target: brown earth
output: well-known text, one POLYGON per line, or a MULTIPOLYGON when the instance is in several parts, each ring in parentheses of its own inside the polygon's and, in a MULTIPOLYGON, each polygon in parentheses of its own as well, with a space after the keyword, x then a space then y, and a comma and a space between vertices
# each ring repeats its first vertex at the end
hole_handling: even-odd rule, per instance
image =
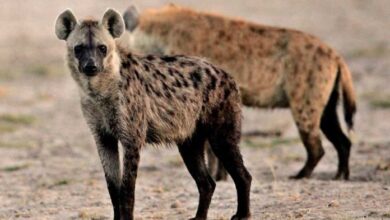
MULTIPOLYGON (((218 12, 266 24, 295 28, 317 35, 344 55, 351 68, 359 100, 351 159, 351 181, 331 181, 337 167, 337 155, 329 142, 325 141, 326 154, 316 169, 312 179, 299 181, 288 180, 288 176, 298 171, 305 161, 305 153, 288 110, 270 110, 244 109, 243 132, 264 131, 282 131, 281 137, 244 137, 241 144, 245 161, 254 178, 252 190, 252 205, 253 219, 381 219, 390 218, 390 91, 390 79, 390 1, 384 0, 366 1, 362 0, 262 1, 227 1, 219 0, 210 2, 181 0, 176 3, 200 9, 218 12)), ((131 1, 60 1, 27 1, 17 0, 4 2, 0 6, 0 25, 3 29, 0 38, 0 219, 111 219, 112 212, 103 174, 92 138, 83 120, 79 106, 77 89, 64 66, 63 59, 65 53, 64 44, 55 38, 53 24, 57 15, 66 8, 71 8, 81 17, 91 14, 100 16, 108 6, 123 11, 131 1)), ((136 193, 136 219, 185 219, 194 215, 197 205, 197 188, 183 165, 176 149, 150 148, 143 149, 136 193)), ((210 219, 228 219, 235 211, 235 192, 233 182, 229 181, 218 183, 209 213, 210 219)), ((135 1, 141 9, 164 5, 167 1, 140 1, 135 1)))

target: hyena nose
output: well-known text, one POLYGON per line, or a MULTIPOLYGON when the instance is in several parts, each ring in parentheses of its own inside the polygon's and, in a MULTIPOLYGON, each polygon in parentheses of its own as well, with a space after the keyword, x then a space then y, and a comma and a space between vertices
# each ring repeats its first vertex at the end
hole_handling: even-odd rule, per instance
POLYGON ((98 67, 97 69, 97 67, 93 61, 88 61, 90 62, 86 62, 88 63, 84 66, 83 71, 87 76, 93 76, 97 74, 98 67))

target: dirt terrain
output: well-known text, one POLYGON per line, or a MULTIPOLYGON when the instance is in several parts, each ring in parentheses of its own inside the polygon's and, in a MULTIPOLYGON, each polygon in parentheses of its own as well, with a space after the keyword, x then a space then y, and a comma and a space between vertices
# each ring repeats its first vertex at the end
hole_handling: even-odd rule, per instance
MULTIPOLYGON (((324 139, 326 154, 315 170, 312 179, 296 181, 289 180, 288 176, 296 173, 304 163, 306 155, 288 110, 274 110, 244 109, 244 134, 259 130, 281 132, 281 136, 257 137, 244 136, 241 143, 244 159, 254 179, 251 193, 253 219, 390 219, 390 72, 390 0, 344 0, 248 1, 188 1, 182 0, 175 3, 267 24, 295 28, 317 35, 344 55, 352 71, 358 98, 358 112, 353 136, 354 144, 350 161, 351 181, 331 181, 337 166, 337 156, 334 148, 324 139)), ((0 38, 0 219, 112 219, 112 210, 103 174, 92 137, 81 115, 77 89, 64 65, 65 46, 54 36, 54 23, 56 16, 66 8, 72 8, 79 17, 92 14, 100 17, 106 8, 113 7, 122 11, 132 2, 142 9, 164 5, 167 1, 67 1, 28 1, 16 0, 3 2, 0 6, 0 25, 2 29, 0 38)), ((185 168, 176 148, 148 147, 143 150, 136 192, 136 219, 187 219, 195 214, 198 194, 195 184, 185 168)), ((234 183, 230 180, 218 183, 209 212, 209 219, 229 219, 235 211, 236 202, 234 183)))

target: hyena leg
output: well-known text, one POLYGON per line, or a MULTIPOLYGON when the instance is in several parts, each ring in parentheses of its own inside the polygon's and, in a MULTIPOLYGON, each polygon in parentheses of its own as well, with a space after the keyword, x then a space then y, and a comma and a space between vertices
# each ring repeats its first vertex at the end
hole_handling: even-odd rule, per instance
POLYGON ((222 126, 226 128, 219 129, 209 140, 212 148, 215 154, 222 163, 232 178, 236 186, 237 195, 238 201, 237 212, 231 219, 238 220, 242 220, 250 218, 250 189, 252 177, 244 165, 241 153, 240 153, 238 144, 239 140, 239 131, 229 130, 225 129, 233 127, 229 125, 230 126, 222 126), (223 129, 225 131, 220 131, 223 129))
POLYGON ((208 141, 205 142, 205 146, 206 152, 205 150, 207 157, 207 162, 208 170, 210 175, 215 178, 217 172, 217 168, 218 160, 212 150, 210 145, 208 141))
POLYGON ((310 177, 315 167, 323 156, 325 152, 322 146, 319 131, 319 129, 314 129, 311 131, 307 132, 303 130, 299 130, 300 135, 306 150, 307 154, 307 160, 304 166, 299 172, 297 175, 290 177, 295 179, 308 178, 310 177))
POLYGON ((222 161, 220 160, 218 160, 217 172, 215 177, 216 181, 225 181, 227 180, 227 176, 228 174, 226 170, 223 165, 222 161))
POLYGON ((208 169, 211 176, 217 181, 222 181, 227 180, 227 172, 225 168, 223 166, 222 162, 217 158, 212 150, 210 145, 208 141, 206 143, 206 149, 208 161, 208 169))
POLYGON ((105 132, 99 131, 95 133, 95 138, 98 150, 98 152, 103 168, 105 175, 107 186, 110 196, 113 207, 114 213, 114 220, 119 220, 120 216, 119 198, 120 180, 120 168, 119 161, 118 144, 118 140, 113 136, 105 132))
POLYGON ((121 216, 121 220, 133 220, 134 218, 133 212, 134 208, 135 192, 135 187, 140 157, 140 149, 142 145, 131 143, 133 144, 122 143, 123 147, 123 172, 121 185, 120 192, 120 200, 121 216))
POLYGON ((187 168, 191 175, 194 179, 197 185, 199 193, 199 203, 196 215, 194 219, 199 220, 203 220, 207 219, 207 215, 209 207, 212 197, 216 185, 212 178, 209 174, 205 163, 204 154, 204 148, 205 140, 204 136, 196 133, 193 137, 178 145, 180 153, 187 168))
MULTIPOLYGON (((307 159, 305 164, 301 170, 294 176, 290 177, 296 179, 306 178, 310 177, 315 167, 318 163, 325 153, 322 146, 320 133, 321 133, 320 127, 320 123, 323 110, 326 104, 324 96, 325 97, 328 92, 326 91, 318 91, 318 89, 312 89, 312 85, 304 91, 304 93, 309 94, 308 97, 298 97, 290 96, 290 108, 299 132, 302 141, 307 153, 307 159), (317 97, 315 99, 310 97, 317 97)), ((299 88, 298 86, 293 89, 299 88)), ((299 93, 296 90, 295 93, 299 93)))
POLYGON ((332 93, 328 103, 324 111, 321 121, 321 128, 325 135, 329 140, 333 144, 337 151, 339 160, 338 169, 335 179, 343 178, 347 180, 349 177, 349 159, 351 144, 351 142, 343 132, 340 126, 338 118, 336 109, 339 95, 336 88, 332 93))

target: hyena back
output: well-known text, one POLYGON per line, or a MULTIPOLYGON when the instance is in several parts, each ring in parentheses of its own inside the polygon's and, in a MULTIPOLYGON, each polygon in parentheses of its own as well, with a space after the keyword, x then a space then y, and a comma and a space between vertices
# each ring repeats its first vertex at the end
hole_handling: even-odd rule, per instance
POLYGON ((338 170, 335 178, 349 178, 349 155, 351 142, 341 129, 336 112, 337 101, 342 93, 346 124, 351 129, 353 125, 353 116, 356 110, 356 100, 350 71, 341 56, 317 38, 308 34, 294 30, 261 25, 208 13, 199 12, 176 6, 168 6, 160 9, 148 10, 139 15, 134 7, 130 7, 125 13, 127 28, 130 32, 128 46, 140 52, 147 53, 173 54, 178 53, 205 57, 228 70, 239 84, 244 105, 265 108, 290 108, 308 155, 305 165, 294 178, 309 177, 316 165, 324 154, 320 137, 321 130, 333 144, 338 152, 339 162, 338 170))
POLYGON ((104 15, 102 20, 85 20, 78 22, 73 14, 68 9, 57 18, 56 33, 59 39, 67 40, 67 60, 72 76, 79 86, 83 114, 94 136, 105 174, 107 184, 114 210, 114 219, 133 219, 134 193, 138 165, 140 157, 139 151, 146 144, 176 143, 186 166, 197 184, 200 195, 198 208, 195 219, 206 219, 215 183, 208 173, 203 156, 205 140, 209 141, 214 152, 223 163, 229 173, 235 181, 238 199, 238 207, 233 219, 246 219, 250 217, 249 196, 251 177, 244 165, 238 146, 240 138, 241 120, 240 94, 233 79, 226 72, 202 59, 183 56, 140 56, 118 46, 114 38, 119 38, 124 31, 124 23, 122 18, 116 11, 109 9, 104 15), (118 140, 123 145, 123 173, 121 176, 118 149, 118 140))

